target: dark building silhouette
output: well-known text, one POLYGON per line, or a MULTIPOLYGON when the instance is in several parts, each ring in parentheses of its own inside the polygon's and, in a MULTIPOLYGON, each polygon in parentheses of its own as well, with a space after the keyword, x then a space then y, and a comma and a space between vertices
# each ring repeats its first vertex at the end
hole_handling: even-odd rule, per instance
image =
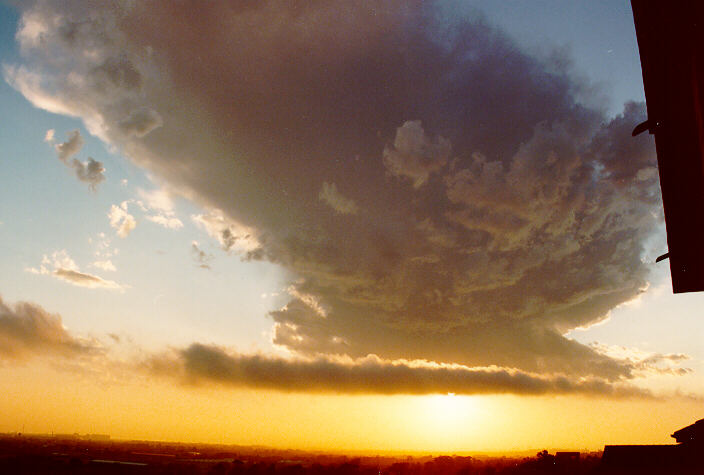
POLYGON ((704 419, 700 419, 691 425, 676 431, 671 436, 675 439, 678 444, 696 445, 700 446, 704 445, 704 419))
POLYGON ((648 120, 634 128, 633 135, 646 131, 654 134, 665 218, 669 252, 657 259, 669 258, 674 293, 698 291, 704 290, 704 215, 701 211, 704 207, 704 48, 704 2, 697 0, 658 1, 650 0, 631 0, 640 55, 647 108, 648 120))
POLYGON ((674 432, 671 436, 676 440, 678 444, 668 445, 606 445, 602 457, 602 467, 606 473, 644 473, 649 474, 680 473, 684 474, 697 473, 704 473, 704 454, 701 450, 704 446, 704 418, 695 423, 674 432))
POLYGON ((555 460, 556 464, 563 466, 575 465, 579 463, 580 456, 580 452, 573 452, 557 451, 555 454, 555 460))

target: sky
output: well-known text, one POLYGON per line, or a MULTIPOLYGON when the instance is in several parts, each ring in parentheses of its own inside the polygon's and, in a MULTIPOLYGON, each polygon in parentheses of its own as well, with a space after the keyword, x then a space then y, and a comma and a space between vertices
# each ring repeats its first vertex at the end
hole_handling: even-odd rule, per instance
POLYGON ((667 249, 653 140, 647 133, 632 139, 630 130, 646 117, 641 74, 630 2, 542 1, 327 1, 301 6, 282 1, 228 3, 41 0, 0 4, 0 392, 0 431, 107 433, 119 438, 250 444, 321 450, 449 452, 506 451, 539 448, 600 449, 604 444, 669 443, 669 433, 700 418, 704 390, 702 295, 673 295, 667 265, 653 263, 667 249))

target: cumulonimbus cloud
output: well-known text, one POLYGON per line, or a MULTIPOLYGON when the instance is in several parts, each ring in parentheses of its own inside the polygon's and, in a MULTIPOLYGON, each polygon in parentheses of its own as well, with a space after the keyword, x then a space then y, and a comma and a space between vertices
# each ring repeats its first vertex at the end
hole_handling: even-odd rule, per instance
POLYGON ((629 129, 645 117, 644 104, 628 103, 618 117, 608 117, 582 100, 589 90, 573 79, 564 61, 532 58, 507 36, 478 17, 448 20, 432 2, 377 0, 358 8, 343 0, 297 4, 281 1, 247 3, 157 2, 97 2, 45 0, 25 7, 18 35, 25 64, 5 67, 5 78, 39 108, 81 117, 89 130, 178 191, 219 214, 194 217, 226 250, 239 241, 238 229, 257 240, 249 258, 267 259, 288 269, 299 295, 310 295, 327 310, 324 318, 295 295, 286 307, 273 311, 274 342, 301 356, 344 355, 357 359, 374 353, 384 360, 419 359, 473 366, 497 365, 531 373, 605 378, 614 381, 633 376, 633 366, 563 336, 568 330, 601 321, 612 308, 637 296, 647 286, 648 266, 642 261, 643 245, 661 216, 652 138, 644 135, 632 139, 629 129), (335 183, 361 212, 340 216, 320 194, 326 183, 335 183))

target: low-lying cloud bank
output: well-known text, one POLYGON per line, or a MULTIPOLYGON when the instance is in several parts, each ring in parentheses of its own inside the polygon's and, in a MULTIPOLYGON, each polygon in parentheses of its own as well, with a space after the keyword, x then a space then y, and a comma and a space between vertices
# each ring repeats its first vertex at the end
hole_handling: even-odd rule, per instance
POLYGON ((411 395, 452 393, 465 395, 494 394, 544 395, 577 394, 618 397, 633 396, 650 396, 649 392, 627 383, 615 384, 599 378, 573 379, 561 376, 541 376, 520 371, 500 368, 470 368, 457 365, 443 365, 414 361, 385 361, 374 355, 354 360, 337 358, 287 359, 266 356, 229 353, 218 347, 194 343, 187 348, 151 358, 144 364, 154 375, 175 377, 187 382, 197 383, 208 382, 236 386, 294 392, 364 394, 407 394, 411 395))
MULTIPOLYGON (((36 304, 22 301, 12 306, 0 300, 0 363, 46 357, 63 359, 65 368, 108 380, 125 381, 137 375, 162 378, 177 384, 216 384, 225 387, 241 387, 289 392, 351 394, 412 395, 452 393, 456 394, 577 395, 597 397, 652 397, 651 393, 635 384, 631 378, 613 381, 598 377, 571 377, 557 374, 537 374, 513 368, 491 367, 472 367, 415 360, 386 360, 374 355, 357 358, 330 356, 282 358, 270 355, 237 353, 218 346, 194 343, 185 348, 154 352, 134 346, 126 353, 119 348, 121 338, 108 334, 104 340, 82 338, 72 335, 62 324, 61 316, 49 313, 36 304), (120 356, 110 353, 115 349, 119 350, 120 356)), ((650 354, 634 349, 619 347, 608 350, 621 352, 623 363, 642 375, 656 374, 683 375, 688 370, 675 367, 689 357, 681 354, 668 355, 650 354), (668 362, 667 371, 662 368, 663 359, 668 362)))

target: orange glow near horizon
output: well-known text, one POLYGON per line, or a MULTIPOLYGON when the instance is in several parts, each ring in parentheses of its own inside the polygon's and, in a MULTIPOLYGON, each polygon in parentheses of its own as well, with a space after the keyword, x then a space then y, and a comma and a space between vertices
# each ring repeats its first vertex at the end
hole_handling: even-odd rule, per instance
POLYGON ((143 380, 99 383, 75 372, 59 371, 47 365, 33 364, 18 368, 0 368, 0 390, 6 396, 0 402, 0 432, 24 431, 28 433, 109 433, 113 438, 269 446, 338 452, 470 453, 485 452, 507 452, 547 448, 551 449, 598 450, 607 444, 650 443, 671 443, 669 433, 695 420, 701 405, 695 401, 682 400, 678 405, 657 400, 619 400, 578 397, 538 397, 430 395, 426 396, 328 395, 183 386, 176 384, 143 380), (643 413, 651 416, 644 421, 643 413))

